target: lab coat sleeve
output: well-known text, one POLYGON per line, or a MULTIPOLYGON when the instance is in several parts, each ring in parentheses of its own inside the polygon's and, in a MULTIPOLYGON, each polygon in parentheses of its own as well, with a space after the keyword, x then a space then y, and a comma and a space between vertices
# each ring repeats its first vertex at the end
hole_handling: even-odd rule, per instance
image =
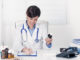
POLYGON ((15 32, 15 38, 13 44, 13 48, 15 52, 21 51, 23 49, 21 37, 20 28, 16 28, 14 34, 15 32))
POLYGON ((52 47, 52 43, 51 43, 48 45, 46 44, 47 47, 50 48, 52 47))

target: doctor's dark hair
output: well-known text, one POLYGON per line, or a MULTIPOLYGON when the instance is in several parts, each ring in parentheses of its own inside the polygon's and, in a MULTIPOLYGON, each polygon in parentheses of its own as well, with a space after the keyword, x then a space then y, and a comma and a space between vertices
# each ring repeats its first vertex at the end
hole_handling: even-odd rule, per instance
POLYGON ((29 7, 28 8, 26 12, 26 15, 30 17, 31 18, 36 17, 36 16, 40 17, 41 12, 39 8, 37 6, 33 5, 29 7))

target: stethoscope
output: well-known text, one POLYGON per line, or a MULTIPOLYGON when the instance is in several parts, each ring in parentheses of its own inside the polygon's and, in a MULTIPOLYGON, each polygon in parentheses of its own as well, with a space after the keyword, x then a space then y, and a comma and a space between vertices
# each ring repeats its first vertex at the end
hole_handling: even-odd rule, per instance
MULTIPOLYGON (((39 28, 37 28, 37 30, 35 42, 38 43, 39 41, 38 36, 39 32, 39 28)), ((24 23, 21 30, 21 36, 24 30, 27 36, 27 31, 24 27, 24 23)), ((27 40, 27 39, 26 38, 26 40, 27 40)))

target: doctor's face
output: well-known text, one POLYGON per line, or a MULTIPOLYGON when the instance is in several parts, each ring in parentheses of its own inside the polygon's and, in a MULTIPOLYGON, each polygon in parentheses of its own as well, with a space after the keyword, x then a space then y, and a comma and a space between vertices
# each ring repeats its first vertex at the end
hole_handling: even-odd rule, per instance
POLYGON ((30 28, 34 28, 33 27, 36 23, 38 19, 38 16, 31 18, 27 16, 27 22, 30 28))

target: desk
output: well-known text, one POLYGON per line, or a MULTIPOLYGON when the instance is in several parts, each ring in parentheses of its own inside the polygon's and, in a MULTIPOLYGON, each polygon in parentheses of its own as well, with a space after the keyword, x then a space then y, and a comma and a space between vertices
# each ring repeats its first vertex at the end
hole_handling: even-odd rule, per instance
POLYGON ((28 58, 28 56, 24 57, 20 57, 19 56, 20 60, 80 60, 80 55, 77 57, 69 59, 65 58, 60 58, 56 57, 56 54, 60 53, 59 52, 59 51, 51 49, 52 50, 48 49, 50 50, 39 50, 38 52, 38 56, 34 57, 29 56, 28 58))
MULTIPOLYGON (((38 56, 33 57, 35 56, 29 56, 23 57, 25 56, 19 57, 17 57, 21 60, 80 60, 80 55, 78 55, 78 57, 73 58, 69 59, 65 58, 60 58, 56 57, 56 54, 60 53, 59 52, 59 50, 47 49, 48 50, 42 49, 44 50, 39 50, 38 52, 38 56)), ((11 60, 10 58, 9 60, 11 60)), ((14 60, 13 58, 12 60, 14 60)), ((5 58, 5 60, 6 60, 6 59, 5 58)))

